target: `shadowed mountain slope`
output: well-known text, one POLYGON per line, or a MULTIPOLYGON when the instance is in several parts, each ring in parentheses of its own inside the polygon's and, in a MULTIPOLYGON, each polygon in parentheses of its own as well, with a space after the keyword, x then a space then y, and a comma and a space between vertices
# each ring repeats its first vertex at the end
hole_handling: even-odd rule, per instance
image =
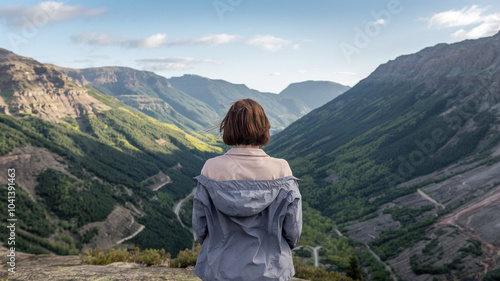
POLYGON ((448 274, 471 277, 475 272, 492 270, 499 263, 497 253, 500 248, 500 231, 492 237, 492 229, 496 229, 500 222, 498 217, 486 217, 500 201, 496 196, 500 193, 500 175, 497 169, 500 158, 500 33, 491 37, 429 47, 415 54, 401 56, 378 67, 371 75, 343 94, 298 120, 273 137, 267 151, 273 155, 287 158, 295 174, 303 179, 302 187, 304 200, 336 222, 341 224, 349 236, 370 244, 379 256, 396 268, 396 273, 406 280, 432 280, 433 276, 441 278, 448 274), (457 227, 460 238, 446 238, 453 227, 457 227), (455 219, 442 222, 444 213, 448 213, 455 219), (435 228, 428 228, 438 221, 435 228))

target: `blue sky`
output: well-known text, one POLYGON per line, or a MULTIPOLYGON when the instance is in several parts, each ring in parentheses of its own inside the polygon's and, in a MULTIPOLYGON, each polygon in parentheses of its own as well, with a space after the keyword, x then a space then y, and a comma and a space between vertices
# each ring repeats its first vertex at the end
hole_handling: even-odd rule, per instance
POLYGON ((338 1, 320 0, 300 1, 292 0, 262 1, 258 0, 154 1, 18 1, 3 0, 0 5, 0 47, 13 51, 20 55, 31 57, 41 62, 74 68, 109 66, 123 66, 152 71, 167 78, 187 74, 195 74, 214 79, 223 79, 233 83, 241 83, 258 90, 278 93, 291 83, 309 80, 328 80, 352 86, 375 70, 377 66, 404 54, 414 53, 428 46, 494 35, 500 30, 500 3, 496 0, 467 1, 463 0, 390 0, 338 1))

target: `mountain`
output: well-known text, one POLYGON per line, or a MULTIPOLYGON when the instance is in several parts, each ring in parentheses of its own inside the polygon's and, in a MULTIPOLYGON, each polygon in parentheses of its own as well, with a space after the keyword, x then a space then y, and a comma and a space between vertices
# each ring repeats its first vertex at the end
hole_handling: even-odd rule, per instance
POLYGON ((283 96, 270 93, 259 92, 241 84, 233 84, 223 80, 216 80, 194 75, 187 75, 167 79, 148 71, 141 71, 124 67, 105 67, 81 69, 72 69, 53 66, 58 70, 70 77, 77 83, 81 85, 91 85, 103 92, 114 97, 152 117, 164 122, 174 124, 184 130, 193 130, 199 132, 216 125, 222 120, 232 102, 242 98, 252 98, 261 103, 269 117, 272 127, 272 133, 278 132, 294 121, 308 112, 312 109, 303 93, 314 93, 315 98, 313 104, 317 105, 326 103, 330 97, 346 88, 338 84, 331 82, 307 82, 303 85, 299 86, 289 94, 283 96))
POLYGON ((115 97, 127 104, 158 120, 177 125, 180 129, 200 131, 207 127, 213 125, 213 120, 217 119, 217 114, 211 107, 204 103, 171 86, 167 79, 148 71, 141 71, 125 67, 101 67, 97 68, 77 69, 60 68, 58 69, 82 85, 92 85, 104 93, 115 97))
MULTIPOLYGON (((0 167, 5 171, 15 170, 15 180, 5 173, 0 175, 0 194, 7 198, 9 183, 15 182, 16 210, 16 250, 20 253, 74 255, 96 247, 102 249, 116 247, 163 248, 175 256, 179 251, 193 245, 192 233, 179 222, 184 219, 189 226, 192 200, 186 200, 187 204, 180 204, 194 188, 192 177, 198 174, 205 160, 223 152, 220 139, 202 132, 209 125, 215 124, 233 101, 248 95, 264 104, 276 132, 307 112, 311 109, 297 98, 259 92, 220 80, 209 80, 204 86, 218 99, 227 101, 226 108, 212 109, 214 99, 195 98, 196 91, 188 93, 176 88, 166 79, 150 72, 121 67, 110 67, 83 69, 71 69, 43 63, 0 49, 0 167)), ((313 244, 320 239, 325 247, 343 249, 331 255, 336 261, 336 270, 344 272, 349 268, 349 258, 356 253, 349 241, 332 235, 332 222, 304 204, 304 228, 301 243, 313 244)), ((307 251, 298 251, 298 255, 307 259, 307 251)), ((8 209, 7 201, 1 201, 0 207, 8 209)), ((0 218, 4 223, 8 215, 4 213, 0 218)), ((6 240, 0 238, 5 247, 9 246, 6 240)))
MULTIPOLYGON (((121 101, 96 89, 91 85, 67 76, 61 68, 18 55, 0 48, 0 93, 2 108, 0 116, 0 167, 5 172, 0 177, 0 193, 7 199, 8 185, 15 187, 16 250, 31 253, 75 254, 90 247, 118 247, 163 248, 175 255, 181 250, 192 247, 192 233, 181 225, 173 211, 174 202, 188 195, 194 187, 192 176, 198 174, 205 160, 222 152, 213 136, 187 132, 174 125, 161 122, 144 114, 121 101), (8 169, 15 170, 7 176, 8 169)), ((7 208, 8 200, 3 200, 0 204, 1 208, 7 208)), ((0 217, 4 223, 7 218, 6 211, 0 217)), ((7 241, 2 238, 2 242, 7 246, 7 241)))
POLYGON ((168 80, 174 87, 207 104, 216 111, 219 116, 218 121, 220 122, 227 112, 232 103, 239 99, 246 98, 251 98, 261 104, 270 120, 272 134, 282 130, 288 125, 311 110, 303 101, 295 98, 286 98, 282 99, 279 95, 271 93, 260 92, 249 88, 242 84, 233 84, 223 80, 216 80, 194 75, 184 75, 181 77, 172 77, 168 80))
POLYGON ((330 218, 339 226, 342 233, 362 243, 359 247, 372 250, 404 280, 424 280, 456 278, 475 278, 500 266, 497 253, 500 249, 500 217, 496 215, 500 201, 500 63, 500 33, 491 37, 426 48, 417 53, 401 56, 378 67, 372 74, 338 97, 301 118, 272 138, 267 150, 271 155, 287 158, 295 175, 301 178, 301 193, 308 204, 330 218))
POLYGON ((314 109, 323 105, 350 89, 350 87, 333 82, 327 81, 304 81, 306 82, 293 83, 291 84, 281 92, 279 94, 281 98, 290 97, 296 98, 302 101, 309 107, 312 109, 314 109))
POLYGON ((7 114, 33 114, 43 119, 53 121, 58 121, 68 116, 75 118, 79 117, 85 114, 89 114, 93 115, 101 110, 109 109, 109 107, 88 94, 87 89, 81 88, 65 75, 56 69, 47 65, 43 65, 32 59, 18 56, 7 50, 0 48, 0 90, 1 94, 0 99, 0 112, 7 114))

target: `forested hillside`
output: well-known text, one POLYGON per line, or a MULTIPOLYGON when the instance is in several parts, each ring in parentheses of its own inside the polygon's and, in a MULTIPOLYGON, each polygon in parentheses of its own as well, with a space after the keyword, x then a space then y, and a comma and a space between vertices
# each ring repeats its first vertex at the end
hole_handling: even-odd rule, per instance
POLYGON ((147 71, 141 71, 124 67, 102 67, 98 68, 74 69, 58 68, 63 72, 76 81, 83 85, 92 85, 104 93, 115 97, 125 103, 162 122, 173 124, 184 130, 189 130, 200 131, 207 127, 211 126, 218 116, 216 111, 208 105, 173 87, 166 78, 147 71))
POLYGON ((288 159, 295 174, 302 179, 302 194, 306 202, 339 225, 342 232, 362 243, 368 243, 381 258, 396 269, 396 273, 405 280, 432 280, 433 276, 441 278, 448 274, 471 276, 480 271, 488 271, 498 266, 497 252, 500 247, 500 237, 492 232, 499 221, 495 218, 484 220, 493 210, 487 206, 499 203, 500 122, 500 33, 492 37, 430 47, 415 54, 402 56, 378 67, 372 74, 347 92, 295 122, 273 138, 267 150, 273 155, 288 159), (451 243, 450 238, 453 234, 457 237, 451 243))
MULTIPOLYGON (((20 251, 35 253, 53 253, 62 254, 75 253, 84 248, 94 246, 109 247, 119 243, 131 244, 143 248, 164 248, 175 256, 178 251, 192 246, 192 234, 181 226, 172 210, 173 202, 190 193, 194 185, 192 177, 199 172, 205 159, 222 152, 211 135, 188 134, 174 125, 160 122, 89 86, 84 87, 77 84, 54 67, 2 50, 0 61, 2 72, 0 83, 3 111, 0 115, 0 166, 5 170, 12 168, 16 170, 16 214, 20 223, 16 247, 20 251)), ((5 174, 1 178, 1 185, 7 185, 7 178, 5 174)), ((6 198, 6 187, 0 190, 6 198)), ((0 206, 7 208, 5 199, 0 206)), ((0 218, 5 221, 6 212, 0 218)))

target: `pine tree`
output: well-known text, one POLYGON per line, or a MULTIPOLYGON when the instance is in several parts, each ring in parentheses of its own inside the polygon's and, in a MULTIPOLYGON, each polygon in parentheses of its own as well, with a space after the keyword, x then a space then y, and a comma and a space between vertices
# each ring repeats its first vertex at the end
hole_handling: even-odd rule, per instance
POLYGON ((364 281, 364 277, 361 270, 357 256, 351 256, 349 259, 349 268, 346 273, 346 276, 351 278, 355 280, 364 281))

